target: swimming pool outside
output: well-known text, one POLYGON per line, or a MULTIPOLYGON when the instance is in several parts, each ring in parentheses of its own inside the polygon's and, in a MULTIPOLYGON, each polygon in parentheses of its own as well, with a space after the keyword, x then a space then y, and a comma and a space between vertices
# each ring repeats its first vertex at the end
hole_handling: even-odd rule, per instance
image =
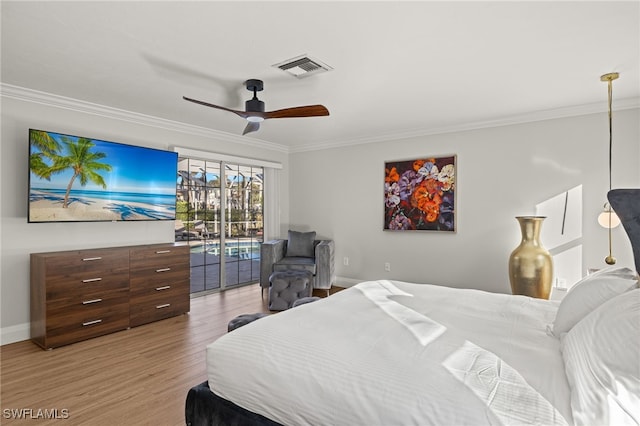
MULTIPOLYGON (((260 241, 252 240, 233 240, 225 242, 225 256, 230 257, 238 257, 241 259, 260 259, 260 241)), ((204 253, 216 256, 220 255, 220 241, 213 241, 211 242, 206 242, 203 244, 198 244, 191 246, 190 253, 195 254, 204 253)))

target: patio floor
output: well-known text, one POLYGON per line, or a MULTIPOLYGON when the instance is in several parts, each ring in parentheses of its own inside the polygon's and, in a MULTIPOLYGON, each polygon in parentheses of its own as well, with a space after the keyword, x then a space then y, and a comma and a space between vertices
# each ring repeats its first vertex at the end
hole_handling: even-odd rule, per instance
MULTIPOLYGON (((220 288, 220 257, 209 253, 191 253, 191 293, 196 293, 220 288)), ((259 281, 260 265, 260 259, 241 259, 235 256, 226 256, 225 262, 226 288, 259 281)))

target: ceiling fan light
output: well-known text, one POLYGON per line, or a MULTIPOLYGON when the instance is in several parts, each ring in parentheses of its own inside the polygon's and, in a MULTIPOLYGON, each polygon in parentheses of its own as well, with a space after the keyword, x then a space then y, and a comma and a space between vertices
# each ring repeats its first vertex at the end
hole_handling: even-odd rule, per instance
POLYGON ((259 123, 264 121, 264 118, 260 116, 248 116, 246 117, 247 121, 252 122, 259 123))

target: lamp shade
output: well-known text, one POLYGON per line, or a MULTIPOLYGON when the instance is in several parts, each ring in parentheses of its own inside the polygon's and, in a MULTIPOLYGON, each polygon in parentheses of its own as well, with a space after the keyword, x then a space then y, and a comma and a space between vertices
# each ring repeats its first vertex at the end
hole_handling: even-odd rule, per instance
POLYGON ((620 220, 616 213, 612 210, 608 202, 604 207, 603 211, 598 215, 598 222, 601 226, 605 228, 610 228, 608 227, 614 228, 620 225, 620 220))

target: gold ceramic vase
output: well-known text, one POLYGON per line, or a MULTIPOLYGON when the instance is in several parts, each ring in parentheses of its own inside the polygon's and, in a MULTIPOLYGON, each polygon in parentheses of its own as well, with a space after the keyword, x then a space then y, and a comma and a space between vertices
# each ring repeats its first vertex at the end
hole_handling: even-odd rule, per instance
POLYGON ((542 245, 540 241, 540 231, 544 216, 520 216, 516 218, 521 226, 522 239, 520 244, 511 254, 509 260, 509 275, 511 287, 513 294, 524 295, 537 298, 548 299, 550 294, 553 275, 553 263, 551 255, 542 245))

